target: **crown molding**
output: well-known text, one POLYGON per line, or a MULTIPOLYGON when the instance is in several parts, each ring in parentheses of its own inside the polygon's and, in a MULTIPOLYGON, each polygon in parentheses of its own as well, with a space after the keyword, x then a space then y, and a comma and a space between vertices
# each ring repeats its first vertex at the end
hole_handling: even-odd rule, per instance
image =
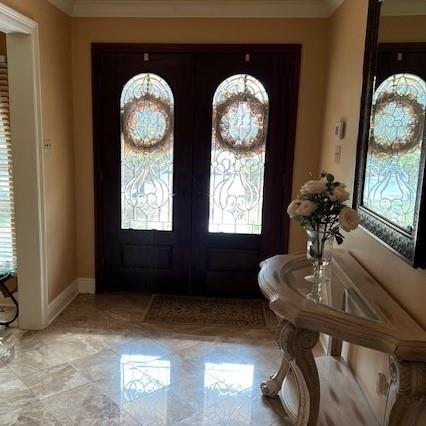
POLYGON ((329 16, 334 13, 334 11, 345 1, 343 0, 323 0, 325 4, 328 9, 328 12, 329 16))
POLYGON ((175 17, 182 18, 186 17, 229 18, 253 18, 257 17, 266 18, 324 18, 329 16, 344 0, 48 0, 54 5, 65 13, 75 17, 143 17, 147 18, 154 17, 175 17))
POLYGON ((50 3, 63 12, 71 16, 73 15, 75 0, 48 0, 50 3))
POLYGON ((383 0, 382 9, 382 16, 407 16, 426 15, 426 0, 383 0))
POLYGON ((0 4, 0 31, 1 31, 7 34, 10 33, 19 33, 30 34, 34 32, 38 26, 38 23, 27 17, 17 12, 13 9, 1 3, 0 4))

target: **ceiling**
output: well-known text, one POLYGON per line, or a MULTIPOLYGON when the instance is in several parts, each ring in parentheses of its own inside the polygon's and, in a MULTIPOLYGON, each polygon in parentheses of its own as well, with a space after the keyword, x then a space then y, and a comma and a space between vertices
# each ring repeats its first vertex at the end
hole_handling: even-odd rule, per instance
POLYGON ((48 0, 54 5, 71 16, 82 17, 270 17, 328 17, 344 0, 48 0))
MULTIPOLYGON (((329 17, 344 0, 47 0, 70 16, 83 17, 212 17, 263 17, 267 18, 276 17, 329 17)), ((426 0, 383 0, 383 14, 389 16, 412 15, 426 15, 426 0)))

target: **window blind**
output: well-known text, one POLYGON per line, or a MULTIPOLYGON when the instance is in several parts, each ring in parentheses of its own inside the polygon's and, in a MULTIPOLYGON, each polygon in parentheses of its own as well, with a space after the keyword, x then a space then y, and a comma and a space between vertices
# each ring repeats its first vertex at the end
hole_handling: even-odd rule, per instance
POLYGON ((0 269, 7 268, 16 268, 16 249, 14 199, 13 174, 12 153, 10 128, 9 99, 8 77, 7 64, 4 57, 0 57, 0 269))

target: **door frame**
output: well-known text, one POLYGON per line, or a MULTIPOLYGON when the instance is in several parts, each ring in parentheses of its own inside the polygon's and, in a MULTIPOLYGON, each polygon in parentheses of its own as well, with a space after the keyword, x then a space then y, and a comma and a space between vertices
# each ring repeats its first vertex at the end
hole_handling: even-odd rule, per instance
POLYGON ((11 135, 13 158, 15 195, 16 243, 19 283, 19 295, 20 313, 18 321, 19 328, 37 330, 47 326, 48 318, 48 289, 46 228, 43 145, 39 48, 39 32, 38 23, 0 2, 0 31, 6 33, 8 65, 11 123, 11 135))
MULTIPOLYGON (((101 82, 101 77, 99 71, 101 58, 103 53, 145 53, 149 54, 160 53, 169 53, 173 54, 180 53, 194 54, 199 53, 240 53, 244 52, 253 53, 281 53, 291 57, 291 70, 289 74, 289 89, 287 129, 285 129, 286 139, 288 143, 284 167, 289 172, 289 176, 284 176, 282 184, 283 192, 283 207, 291 202, 295 144, 297 120, 302 45, 298 44, 152 44, 130 43, 92 43, 92 97, 93 119, 94 186, 95 224, 95 260, 96 292, 101 293, 105 291, 104 282, 103 222, 102 213, 102 182, 101 157, 102 148, 100 110, 101 100, 98 95, 101 82)), ((281 232, 283 237, 282 245, 284 253, 288 253, 290 220, 283 209, 281 232)))

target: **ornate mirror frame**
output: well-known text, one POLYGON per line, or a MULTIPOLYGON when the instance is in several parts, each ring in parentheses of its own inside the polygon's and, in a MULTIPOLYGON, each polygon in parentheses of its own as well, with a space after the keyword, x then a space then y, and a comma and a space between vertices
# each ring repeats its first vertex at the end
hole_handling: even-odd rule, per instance
POLYGON ((356 172, 354 186, 354 206, 360 215, 362 227, 375 238, 380 241, 414 267, 419 268, 426 268, 426 179, 425 172, 426 150, 426 129, 423 136, 423 145, 419 175, 420 177, 417 195, 417 201, 413 232, 409 233, 363 205, 363 197, 365 176, 370 129, 370 117, 372 109, 373 94, 377 60, 379 27, 382 0, 370 0, 369 4, 364 61, 364 72, 357 153, 356 172))

